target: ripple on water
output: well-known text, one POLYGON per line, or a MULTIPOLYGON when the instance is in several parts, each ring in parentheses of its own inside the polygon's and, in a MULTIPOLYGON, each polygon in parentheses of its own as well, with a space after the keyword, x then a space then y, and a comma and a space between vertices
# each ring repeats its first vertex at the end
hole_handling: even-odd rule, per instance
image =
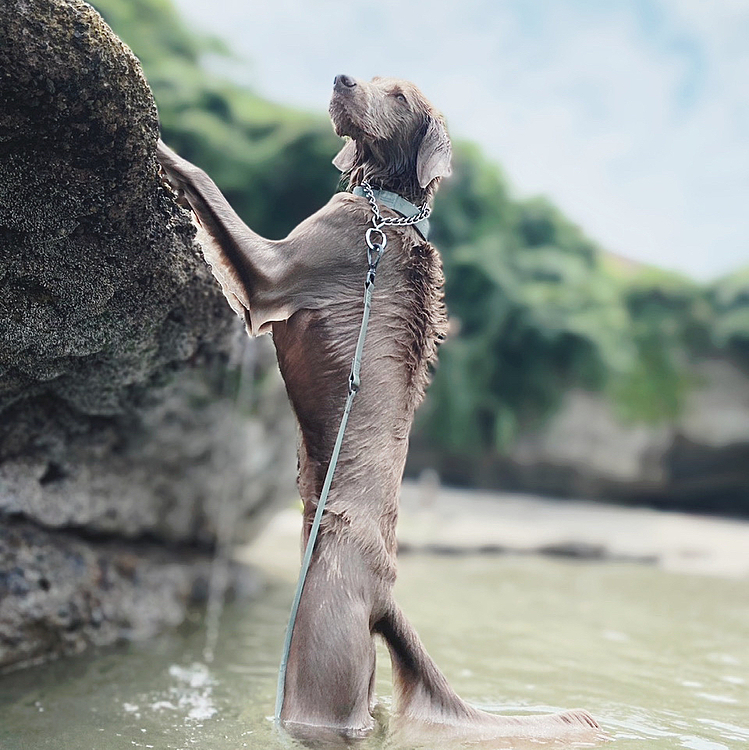
POLYGON ((176 712, 182 716, 185 722, 199 722, 208 720, 217 714, 218 710, 213 701, 213 692, 216 681, 205 664, 196 662, 186 667, 174 664, 169 667, 168 672, 173 681, 166 690, 166 695, 160 695, 157 700, 150 701, 142 710, 138 705, 127 702, 122 703, 123 710, 139 719, 145 709, 154 712, 176 712))
POLYGON ((202 721, 212 718, 217 712, 212 696, 215 681, 206 665, 199 663, 194 663, 188 667, 182 667, 178 665, 172 665, 169 669, 170 676, 174 678, 176 684, 169 689, 176 697, 179 710, 186 712, 185 717, 186 721, 202 721))
POLYGON ((714 703, 734 704, 738 703, 738 699, 733 697, 724 695, 708 693, 704 692, 696 693, 696 696, 704 699, 714 703))
POLYGON ((749 745, 749 727, 744 727, 733 724, 712 719, 699 718, 695 721, 703 725, 711 727, 719 731, 722 738, 731 741, 743 741, 745 745, 749 745))
POLYGON ((681 742, 681 746, 690 750, 731 750, 726 745, 699 737, 693 736, 680 737, 681 742))
POLYGON ((744 678, 733 675, 725 675, 720 678, 723 682, 731 684, 731 685, 742 686, 746 684, 746 680, 744 678))

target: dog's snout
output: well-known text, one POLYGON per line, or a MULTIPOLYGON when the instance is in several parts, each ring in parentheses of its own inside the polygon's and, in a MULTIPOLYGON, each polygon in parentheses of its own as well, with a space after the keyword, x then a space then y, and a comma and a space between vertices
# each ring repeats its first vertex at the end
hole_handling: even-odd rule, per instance
POLYGON ((355 80, 349 76, 343 74, 339 74, 334 79, 334 89, 339 90, 352 89, 357 85, 355 80))

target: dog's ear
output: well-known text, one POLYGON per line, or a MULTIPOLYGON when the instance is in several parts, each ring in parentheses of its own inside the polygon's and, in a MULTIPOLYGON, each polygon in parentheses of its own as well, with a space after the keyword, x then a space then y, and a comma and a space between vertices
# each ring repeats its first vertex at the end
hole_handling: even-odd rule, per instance
POLYGON ((449 136, 443 120, 439 117, 430 117, 427 129, 419 147, 416 166, 418 179, 420 187, 426 188, 432 180, 451 175, 451 159, 452 151, 449 136))
POLYGON ((337 169, 343 173, 350 171, 354 167, 356 158, 356 142, 349 137, 342 148, 333 160, 332 163, 337 169))

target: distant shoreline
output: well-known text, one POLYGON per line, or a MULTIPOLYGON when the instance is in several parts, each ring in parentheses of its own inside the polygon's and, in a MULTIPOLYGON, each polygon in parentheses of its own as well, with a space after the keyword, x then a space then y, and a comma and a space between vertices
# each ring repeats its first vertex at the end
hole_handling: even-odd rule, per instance
MULTIPOLYGON (((428 481, 403 483, 398 534, 401 554, 480 555, 542 555, 571 560, 603 562, 652 564, 671 572, 749 579, 749 522, 683 513, 620 506, 594 501, 558 500, 530 495, 458 489, 428 481)), ((298 571, 301 516, 297 506, 285 510, 275 516, 257 540, 237 549, 236 558, 286 579, 295 580, 298 571)))

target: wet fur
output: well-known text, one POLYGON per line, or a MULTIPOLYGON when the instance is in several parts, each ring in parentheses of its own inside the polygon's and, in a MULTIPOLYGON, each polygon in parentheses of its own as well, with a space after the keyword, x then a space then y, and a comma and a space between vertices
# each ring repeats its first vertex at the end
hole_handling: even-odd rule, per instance
MULTIPOLYGON (((394 727, 473 739, 497 737, 592 737, 597 724, 583 711, 540 717, 498 717, 471 708, 454 693, 392 598, 396 572, 396 526, 400 487, 414 412, 422 400, 439 344, 447 331, 439 253, 411 227, 388 228, 388 246, 377 274, 372 314, 361 371, 362 385, 353 409, 297 617, 288 664, 282 720, 289 730, 306 737, 331 731, 354 737, 373 729, 375 635, 384 638, 392 659, 394 687, 394 727)), ((372 215, 365 199, 343 192, 280 241, 265 241, 242 223, 207 175, 159 143, 158 158, 172 185, 179 189, 211 239, 204 251, 230 303, 243 317, 251 334, 272 330, 279 364, 300 428, 298 486, 305 506, 302 545, 306 543, 345 401, 345 387, 361 319, 366 256, 363 237, 372 215)), ((431 200, 441 178, 449 173, 449 141, 442 119, 412 84, 385 78, 361 83, 339 76, 329 110, 337 133, 351 137, 334 161, 354 186, 365 179, 417 203, 431 200)))

